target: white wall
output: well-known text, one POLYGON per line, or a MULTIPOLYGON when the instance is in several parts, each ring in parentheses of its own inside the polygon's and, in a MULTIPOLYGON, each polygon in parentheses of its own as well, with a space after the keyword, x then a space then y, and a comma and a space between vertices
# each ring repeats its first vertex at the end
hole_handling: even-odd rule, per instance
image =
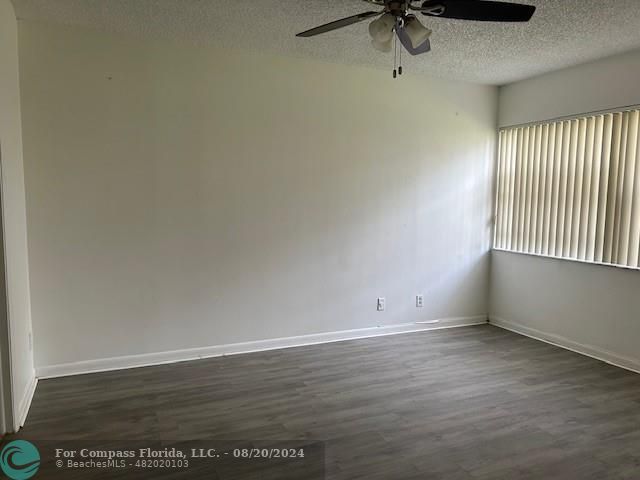
POLYGON ((394 81, 389 72, 244 53, 136 40, 68 27, 20 22, 20 48, 33 316, 37 367, 84 360, 451 317, 487 315, 492 169, 498 92, 493 88, 407 75, 394 81), (377 296, 387 297, 387 312, 374 311, 377 296), (416 293, 425 293, 425 309, 415 309, 416 293))
POLYGON ((561 70, 501 87, 499 105, 499 126, 507 126, 546 120, 553 118, 640 104, 640 93, 637 82, 640 77, 640 49, 619 55, 613 56, 597 61, 561 70))
POLYGON ((31 324, 25 207, 25 193, 23 163, 19 78, 18 65, 17 24, 13 8, 9 0, 0 0, 0 162, 2 177, 1 185, 2 195, 2 225, 4 236, 4 256, 8 318, 12 375, 12 396, 15 413, 16 428, 22 420, 30 402, 35 380, 32 353, 29 340, 31 324))
MULTIPOLYGON (((640 371, 640 271, 586 264, 493 251, 492 255, 491 294, 491 318, 509 322, 509 327, 562 344, 640 371)), ((623 106, 640 104, 640 51, 636 51, 553 73, 500 88, 500 125, 509 125, 623 106)))
POLYGON ((491 311, 492 321, 504 322, 507 327, 578 350, 633 369, 640 370, 640 354, 639 350, 640 330, 640 271, 607 266, 597 266, 581 262, 554 259, 494 250, 492 254, 492 294, 491 311))

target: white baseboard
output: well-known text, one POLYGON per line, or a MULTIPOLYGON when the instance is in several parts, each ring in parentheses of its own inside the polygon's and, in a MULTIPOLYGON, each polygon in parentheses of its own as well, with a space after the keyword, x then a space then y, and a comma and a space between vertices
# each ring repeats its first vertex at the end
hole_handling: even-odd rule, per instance
POLYGON ((489 324, 541 341, 602 361, 606 363, 632 371, 636 373, 640 373, 640 360, 619 355, 601 348, 576 342, 562 336, 545 332, 497 317, 492 315, 489 320, 489 324))
POLYGON ((17 431, 24 425, 34 396, 38 380, 34 371, 34 375, 28 385, 21 399, 16 412, 14 429, 17 431))
POLYGON ((408 324, 392 325, 298 336, 229 344, 154 353, 123 356, 37 367, 36 371, 37 377, 42 379, 115 370, 156 365, 214 357, 302 346, 380 336, 424 331, 483 324, 487 322, 487 315, 442 319, 432 324, 408 324))

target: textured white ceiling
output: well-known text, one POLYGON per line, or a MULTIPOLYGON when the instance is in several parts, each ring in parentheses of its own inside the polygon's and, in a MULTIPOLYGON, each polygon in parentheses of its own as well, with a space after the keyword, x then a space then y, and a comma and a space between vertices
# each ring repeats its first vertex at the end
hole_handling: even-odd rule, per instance
MULTIPOLYGON (((19 19, 47 21, 157 38, 178 39, 200 45, 207 44, 265 51, 342 63, 372 66, 392 70, 393 55, 378 52, 370 46, 366 22, 313 38, 295 38, 295 33, 340 18, 377 8, 360 0, 13 0, 19 19)), ((419 16, 432 30, 432 53, 412 58, 404 56, 405 71, 474 82, 500 85, 542 73, 640 47, 640 0, 527 0, 522 3, 535 4, 539 8, 529 24, 498 24, 439 19, 419 16)))

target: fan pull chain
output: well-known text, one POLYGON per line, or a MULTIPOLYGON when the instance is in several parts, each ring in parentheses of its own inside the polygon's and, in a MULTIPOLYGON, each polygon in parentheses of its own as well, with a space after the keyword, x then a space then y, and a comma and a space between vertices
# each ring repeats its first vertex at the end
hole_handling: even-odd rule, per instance
POLYGON ((394 61, 393 78, 395 79, 397 76, 397 68, 396 70, 397 64, 397 38, 394 34, 394 61))
POLYGON ((399 49, 399 61, 398 74, 401 75, 402 75, 403 70, 402 67, 402 46, 400 46, 399 49))

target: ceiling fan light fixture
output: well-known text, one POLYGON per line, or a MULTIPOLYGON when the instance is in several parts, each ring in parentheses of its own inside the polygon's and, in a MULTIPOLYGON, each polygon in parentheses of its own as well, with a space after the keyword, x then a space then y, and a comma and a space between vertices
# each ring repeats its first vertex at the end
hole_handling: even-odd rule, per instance
POLYGON ((402 30, 412 45, 413 49, 417 49, 426 42, 430 38, 432 31, 420 23, 414 15, 408 15, 404 21, 404 25, 398 30, 402 30))
POLYGON ((393 37, 393 31, 395 24, 395 17, 389 13, 385 13, 385 14, 371 22, 369 25, 369 33, 374 43, 382 44, 390 43, 393 37))
POLYGON ((429 52, 431 49, 430 40, 427 38, 423 43, 418 45, 419 46, 414 47, 405 29, 400 27, 396 32, 399 40, 404 48, 412 55, 417 55, 429 52))
POLYGON ((373 38, 372 38, 371 42, 374 48, 379 51, 386 53, 390 52, 392 49, 392 40, 393 36, 386 41, 378 41, 377 39, 373 38))

